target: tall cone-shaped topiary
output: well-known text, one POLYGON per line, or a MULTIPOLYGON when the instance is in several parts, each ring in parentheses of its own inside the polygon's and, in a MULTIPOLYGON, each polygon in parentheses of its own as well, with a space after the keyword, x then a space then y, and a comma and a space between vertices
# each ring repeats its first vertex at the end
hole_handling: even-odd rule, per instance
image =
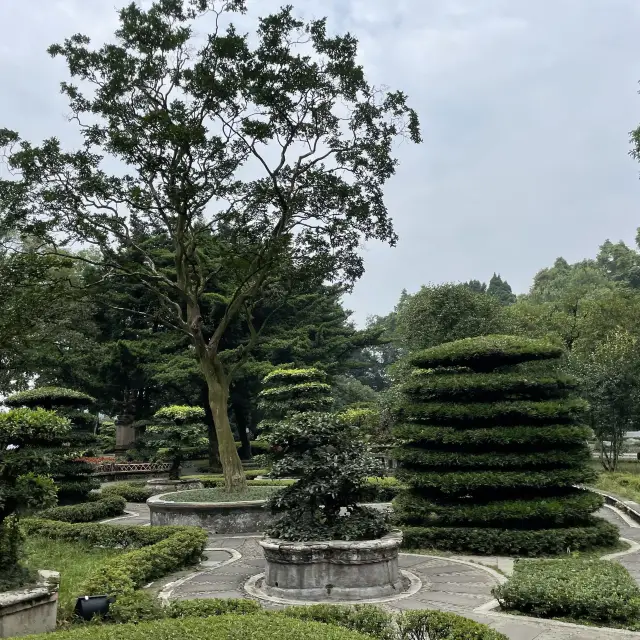
POLYGON ((525 364, 535 361, 550 361, 561 357, 562 350, 545 341, 508 336, 486 336, 447 343, 416 354, 410 359, 415 370, 401 386, 403 400, 397 412, 394 433, 400 444, 394 453, 400 464, 398 476, 409 488, 394 501, 394 510, 404 530, 405 544, 410 547, 429 547, 482 554, 519 555, 542 555, 614 545, 618 538, 616 527, 591 515, 603 504, 600 496, 574 486, 594 479, 586 440, 590 430, 581 422, 588 404, 576 396, 575 380, 553 370, 552 366, 525 364))
POLYGON ((83 502, 91 490, 99 488, 100 484, 98 480, 92 477, 93 465, 77 459, 86 452, 97 446, 98 440, 94 432, 96 415, 85 410, 95 404, 95 399, 87 394, 75 390, 59 387, 41 387, 13 394, 4 400, 4 404, 9 407, 41 408, 54 411, 71 422, 71 432, 66 436, 65 447, 60 450, 64 455, 64 459, 57 461, 50 471, 58 488, 58 503, 83 502))
POLYGON ((303 368, 279 367, 270 372, 263 380, 263 389, 259 395, 259 406, 264 416, 260 426, 263 431, 268 430, 283 420, 297 413, 317 412, 319 413, 328 411, 332 405, 331 388, 327 383, 325 373, 315 368, 303 368))

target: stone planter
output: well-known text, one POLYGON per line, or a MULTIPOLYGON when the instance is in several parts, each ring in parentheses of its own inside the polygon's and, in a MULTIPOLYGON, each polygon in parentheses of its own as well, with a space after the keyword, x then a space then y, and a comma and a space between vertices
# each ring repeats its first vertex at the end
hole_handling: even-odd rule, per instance
POLYGON ((296 601, 354 601, 388 597, 401 594, 404 588, 403 578, 398 566, 398 551, 402 541, 401 531, 393 531, 382 538, 374 540, 358 541, 294 542, 267 538, 260 541, 266 560, 266 569, 260 589, 267 596, 296 601))
POLYGON ((152 525, 182 525, 199 526, 214 534, 254 534, 263 532, 270 519, 270 514, 265 508, 265 500, 226 502, 179 502, 171 501, 171 492, 152 497, 147 501, 150 511, 150 521, 152 525))
POLYGON ((177 480, 171 480, 164 478, 147 479, 146 487, 155 491, 159 494, 169 492, 181 491, 199 489, 203 489, 203 484, 198 480, 189 480, 185 479, 177 480))
POLYGON ((58 604, 59 573, 51 571, 39 571, 37 584, 24 588, 0 593, 0 638, 4 638, 50 632, 55 630, 58 604))

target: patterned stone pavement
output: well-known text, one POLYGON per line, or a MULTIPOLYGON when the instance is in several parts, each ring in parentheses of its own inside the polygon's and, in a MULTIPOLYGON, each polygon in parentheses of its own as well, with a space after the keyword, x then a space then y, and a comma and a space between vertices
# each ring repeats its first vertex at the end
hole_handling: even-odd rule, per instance
MULTIPOLYGON (((411 595, 384 602, 379 605, 391 611, 415 609, 436 609, 456 613, 489 625, 513 640, 621 640, 625 638, 640 640, 640 634, 627 631, 587 627, 509 615, 496 611, 490 589, 506 578, 493 567, 508 575, 513 565, 510 558, 445 557, 410 554, 400 554, 400 566, 421 581, 420 588, 411 595)), ((151 586, 163 599, 220 598, 246 598, 245 584, 251 577, 264 571, 264 562, 257 536, 210 536, 206 552, 207 560, 197 567, 171 576, 151 586)), ((600 515, 619 526, 623 537, 640 542, 640 526, 633 526, 615 511, 607 508, 600 515)), ((132 504, 127 507, 130 514, 123 518, 111 520, 113 524, 127 524, 148 525, 149 518, 147 505, 132 504)), ((617 558, 640 583, 640 551, 617 558)), ((262 601, 263 607, 272 608, 283 606, 273 602, 262 601)))

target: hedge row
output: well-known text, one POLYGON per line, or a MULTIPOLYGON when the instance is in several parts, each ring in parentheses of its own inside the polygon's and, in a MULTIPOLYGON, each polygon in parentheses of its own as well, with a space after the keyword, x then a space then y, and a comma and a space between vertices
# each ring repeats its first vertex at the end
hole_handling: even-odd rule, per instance
POLYGON ((575 551, 612 547, 618 542, 619 532, 616 526, 596 518, 592 518, 587 526, 537 530, 498 528, 446 527, 403 527, 403 546, 408 549, 429 548, 458 552, 467 552, 472 548, 476 554, 487 555, 538 556, 547 555, 560 555, 575 551))
MULTIPOLYGON (((285 608, 281 611, 257 611, 259 605, 250 601, 195 600, 172 604, 163 611, 156 609, 159 619, 137 623, 101 626, 85 625, 71 630, 58 632, 59 640, 145 640, 150 637, 156 640, 188 639, 193 640, 366 640, 507 640, 507 636, 484 625, 452 613, 427 610, 414 610, 395 615, 371 605, 342 606, 338 605, 315 605, 285 608)), ((49 634, 30 636, 35 640, 48 640, 49 634)), ((117 603, 111 607, 117 609, 117 603)))
POLYGON ((445 494, 463 494, 469 491, 484 491, 498 489, 541 489, 555 487, 569 487, 574 485, 587 483, 595 479, 597 472, 591 468, 580 467, 576 469, 561 469, 542 471, 474 471, 464 472, 460 471, 422 472, 409 469, 398 469, 396 476, 400 481, 416 487, 437 490, 445 494))
POLYGON ((43 406, 44 403, 48 403, 55 407, 67 405, 91 405, 96 403, 95 398, 84 393, 71 389, 56 387, 40 387, 37 388, 15 393, 3 400, 3 404, 10 407, 33 406, 43 406))
POLYGON ((556 560, 516 561, 513 575, 506 583, 495 588, 493 593, 503 609, 546 618, 567 618, 594 623, 636 623, 640 617, 640 589, 627 570, 620 564, 606 560, 564 559, 556 560))
POLYGON ((449 470, 462 469, 512 469, 571 468, 580 466, 591 459, 591 455, 588 449, 583 446, 579 446, 573 449, 557 450, 549 450, 529 453, 519 452, 504 452, 472 453, 464 451, 442 451, 408 447, 398 448, 393 451, 392 455, 397 460, 404 463, 407 468, 414 469, 443 467, 449 470))
POLYGON ((485 446, 513 448, 514 445, 525 447, 568 445, 575 445, 582 444, 592 433, 590 427, 578 425, 518 426, 464 429, 448 426, 426 426, 415 424, 398 424, 393 430, 395 437, 402 441, 430 445, 454 445, 460 448, 477 449, 485 446))
POLYGON ((394 511, 406 524, 429 526, 450 526, 457 525, 498 527, 502 526, 518 528, 534 527, 546 522, 547 526, 560 526, 582 522, 603 505, 603 497, 593 492, 574 489, 565 495, 551 496, 547 498, 536 496, 528 500, 505 500, 480 503, 475 501, 447 503, 430 501, 411 491, 403 491, 394 501, 394 511))
POLYGON ((575 379, 564 374, 547 374, 537 377, 528 376, 522 373, 494 373, 450 375, 438 375, 418 370, 401 387, 402 392, 409 397, 419 400, 459 401, 470 402, 502 400, 512 394, 520 399, 532 399, 537 400, 555 398, 567 391, 573 391, 578 387, 575 379))
POLYGON ((398 416, 401 421, 435 423, 448 425, 456 424, 484 426, 493 423, 503 426, 510 425, 544 423, 554 422, 559 424, 570 423, 581 417, 588 408, 588 402, 577 398, 543 401, 523 401, 463 404, 455 403, 444 403, 406 404, 398 408, 398 416))
POLYGON ((126 502, 139 503, 145 503, 149 498, 158 493, 157 491, 146 487, 144 484, 140 484, 128 482, 122 482, 103 487, 101 490, 101 496, 116 496, 124 498, 126 502))
POLYGON ((38 514, 38 517, 42 519, 66 522, 71 523, 80 523, 91 522, 121 515, 124 513, 126 502, 125 498, 117 495, 108 495, 97 501, 88 502, 74 505, 54 507, 43 511, 38 514))
POLYGON ((146 532, 141 534, 133 533, 134 527, 123 527, 105 524, 73 524, 36 519, 24 521, 29 533, 51 539, 81 541, 106 547, 131 546, 132 541, 139 548, 115 556, 106 563, 96 568, 79 588, 81 594, 102 594, 117 596, 132 593, 149 582, 189 564, 195 564, 201 559, 208 536, 203 529, 196 527, 137 527, 146 532), (122 545, 125 540, 130 543, 122 545))
POLYGON ((441 367, 467 367, 477 371, 490 371, 499 366, 508 366, 530 361, 543 360, 562 357, 562 349, 545 340, 523 338, 518 336, 496 335, 490 335, 481 337, 469 338, 443 344, 415 354, 410 358, 411 366, 427 369, 441 367))

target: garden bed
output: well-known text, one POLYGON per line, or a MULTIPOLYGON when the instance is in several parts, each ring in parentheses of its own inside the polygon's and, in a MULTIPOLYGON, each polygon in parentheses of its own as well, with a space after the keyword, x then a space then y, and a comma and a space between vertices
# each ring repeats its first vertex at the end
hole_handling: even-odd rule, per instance
POLYGON ((241 494, 228 493, 224 488, 214 488, 195 490, 190 490, 177 492, 171 495, 171 501, 176 502, 236 502, 240 500, 244 501, 265 500, 281 488, 277 486, 249 486, 246 491, 241 494))
POLYGON ((228 494, 220 488, 170 493, 154 496, 147 501, 150 511, 150 520, 152 525, 176 525, 201 527, 212 533, 219 534, 261 533, 272 517, 265 508, 266 498, 279 489, 273 485, 266 486, 249 487, 246 493, 239 495, 228 494), (259 494, 258 498, 250 498, 259 494))
POLYGON ((82 586, 88 575, 101 569, 110 560, 123 552, 119 549, 97 548, 86 543, 47 539, 39 536, 30 536, 27 540, 25 547, 25 565, 35 570, 39 569, 52 570, 60 573, 60 582, 58 612, 58 622, 69 622, 73 618, 74 608, 77 597, 85 595, 82 591, 82 586))

